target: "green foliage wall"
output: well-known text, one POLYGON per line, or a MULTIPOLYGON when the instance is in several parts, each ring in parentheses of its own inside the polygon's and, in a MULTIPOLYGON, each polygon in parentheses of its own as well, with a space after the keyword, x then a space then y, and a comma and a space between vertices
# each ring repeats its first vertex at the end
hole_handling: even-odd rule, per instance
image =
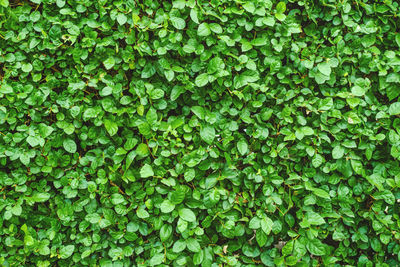
POLYGON ((400 219, 397 201, 400 197, 400 73, 399 5, 397 1, 350 0, 259 0, 183 0, 169 1, 147 0, 0 0, 0 263, 4 266, 371 266, 399 266, 400 219))

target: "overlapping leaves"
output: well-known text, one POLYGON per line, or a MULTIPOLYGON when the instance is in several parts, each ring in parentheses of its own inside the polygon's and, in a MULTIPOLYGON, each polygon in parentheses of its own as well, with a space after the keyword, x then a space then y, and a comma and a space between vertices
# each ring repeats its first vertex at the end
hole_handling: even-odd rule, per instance
POLYGON ((5 266, 244 266, 395 266, 399 265, 399 221, 397 201, 400 196, 400 123, 399 56, 400 38, 396 27, 399 5, 396 1, 271 1, 201 1, 187 0, 165 1, 81 1, 47 0, 16 1, 0 0, 0 78, 0 191, 3 195, 0 201, 0 263, 5 266))

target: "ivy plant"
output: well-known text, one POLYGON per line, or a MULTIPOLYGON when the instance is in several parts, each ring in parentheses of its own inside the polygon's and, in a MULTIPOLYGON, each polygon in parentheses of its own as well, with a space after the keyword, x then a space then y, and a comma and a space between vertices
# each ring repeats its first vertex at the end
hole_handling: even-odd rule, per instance
POLYGON ((399 2, 391 0, 257 0, 96 0, 0 0, 0 265, 8 266, 301 266, 400 266, 400 223, 398 203, 400 196, 400 37, 398 32, 399 2))

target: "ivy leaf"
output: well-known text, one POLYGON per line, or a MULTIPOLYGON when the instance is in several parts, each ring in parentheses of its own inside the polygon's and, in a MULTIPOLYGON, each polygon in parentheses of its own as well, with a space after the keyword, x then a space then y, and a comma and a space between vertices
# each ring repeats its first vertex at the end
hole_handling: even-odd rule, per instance
POLYGON ((9 85, 5 83, 3 83, 0 87, 0 93, 3 94, 8 94, 13 93, 13 88, 9 85))
POLYGON ((202 23, 198 26, 198 28, 197 35, 203 37, 207 36, 211 34, 211 30, 209 24, 204 22, 202 23))
POLYGON ((154 174, 154 173, 151 165, 147 164, 145 164, 140 170, 140 176, 143 178, 147 178, 155 175, 154 174))
POLYGON ((286 6, 285 2, 279 2, 276 7, 277 13, 284 13, 286 10, 286 6))
POLYGON ((73 253, 75 249, 75 246, 73 245, 69 245, 61 247, 60 251, 59 252, 59 256, 60 254, 61 259, 66 259, 70 257, 73 253))
POLYGON ((389 107, 389 114, 392 115, 399 115, 400 113, 400 102, 394 102, 396 103, 392 103, 389 107))
POLYGON ((317 65, 319 71, 323 74, 327 76, 329 76, 331 73, 331 67, 329 63, 327 62, 323 62, 317 65))
POLYGON ((76 152, 77 150, 77 146, 74 140, 70 139, 65 139, 63 143, 63 146, 65 150, 69 153, 73 153, 72 154, 76 152))
POLYGON ((324 244, 318 239, 314 238, 315 239, 311 239, 307 240, 306 246, 308 251, 312 254, 316 256, 322 256, 326 255, 326 249, 324 244))
POLYGON ((342 146, 338 145, 337 146, 336 145, 332 151, 332 157, 335 159, 339 159, 343 157, 344 153, 344 148, 342 146))
POLYGON ((125 14, 121 13, 120 12, 117 16, 117 20, 120 26, 121 25, 122 25, 126 23, 127 22, 127 18, 125 14))
POLYGON ((248 146, 246 141, 242 139, 243 140, 241 140, 237 143, 237 147, 239 152, 241 155, 245 155, 248 151, 248 146))
POLYGON ((185 28, 186 24, 184 19, 177 17, 172 17, 170 18, 171 22, 171 23, 176 29, 181 30, 185 28))
POLYGON ((175 208, 175 204, 174 204, 169 200, 164 200, 161 204, 160 208, 163 213, 168 213, 172 212, 175 208))
POLYGON ((0 5, 6 8, 9 6, 9 1, 7 0, 0 0, 0 5))
POLYGON ((110 136, 111 136, 115 135, 118 131, 118 124, 110 120, 105 120, 104 123, 106 129, 110 136))
POLYGON ((179 210, 179 214, 180 218, 181 218, 186 221, 191 222, 195 222, 196 218, 195 214, 191 210, 186 208, 183 208, 179 210))
POLYGON ((115 61, 114 57, 111 57, 107 58, 104 62, 103 60, 104 67, 108 70, 114 67, 115 63, 115 61))
POLYGON ((202 127, 200 131, 200 135, 203 140, 210 145, 211 145, 215 137, 215 130, 212 126, 208 125, 207 125, 203 127, 202 127))
POLYGON ((195 82, 196 86, 200 87, 204 87, 209 81, 208 75, 207 73, 203 73, 199 75, 198 75, 195 80, 195 82))

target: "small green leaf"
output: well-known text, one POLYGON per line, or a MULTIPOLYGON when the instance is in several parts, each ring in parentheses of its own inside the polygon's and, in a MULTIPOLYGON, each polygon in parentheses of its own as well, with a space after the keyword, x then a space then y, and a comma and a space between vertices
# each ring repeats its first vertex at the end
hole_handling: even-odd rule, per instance
POLYGON ((389 114, 392 115, 399 115, 400 113, 400 102, 394 102, 396 103, 392 103, 389 108, 389 114))
POLYGON ((183 208, 179 210, 179 214, 180 218, 181 218, 186 221, 190 222, 194 222, 196 221, 196 217, 194 213, 190 209, 184 208, 183 208))
POLYGON ((203 37, 207 36, 211 34, 211 30, 209 24, 204 22, 199 25, 198 30, 197 32, 198 36, 202 36, 203 37))
POLYGON ((9 6, 9 0, 0 0, 0 5, 6 8, 9 6))
POLYGON ((245 155, 248 151, 248 146, 246 141, 242 139, 243 140, 241 140, 237 143, 237 147, 239 152, 241 155, 245 155))
POLYGON ((211 145, 215 137, 215 130, 212 126, 208 125, 207 126, 203 126, 201 130, 200 131, 200 135, 203 140, 210 145, 211 145))
POLYGON ((149 177, 154 176, 154 174, 153 170, 151 166, 147 164, 145 164, 140 170, 140 176, 143 178, 145 178, 149 177))
POLYGON ((21 66, 22 71, 27 72, 31 72, 33 68, 31 64, 29 63, 22 63, 22 68, 21 66))
POLYGON ((207 73, 203 73, 199 75, 198 75, 195 80, 195 82, 196 86, 201 87, 205 86, 209 81, 208 75, 207 73))
POLYGON ((121 25, 122 25, 126 23, 127 22, 127 18, 125 14, 121 13, 120 12, 117 16, 117 20, 120 26, 121 25))
POLYGON ((111 136, 115 135, 118 131, 118 127, 117 123, 114 122, 110 120, 105 120, 104 123, 106 129, 110 136, 111 136))
POLYGON ((149 155, 149 150, 147 144, 143 143, 142 143, 138 145, 136 149, 136 154, 141 157, 147 157, 145 156, 149 155))
POLYGON ((8 94, 13 93, 13 88, 9 85, 7 83, 3 83, 2 85, 1 83, 0 89, 0 93, 3 94, 8 94))
POLYGON ((323 74, 327 76, 329 76, 331 73, 331 67, 329 63, 327 62, 322 62, 317 65, 318 70, 323 74))
POLYGON ((73 253, 75 249, 75 246, 73 245, 69 245, 61 247, 60 251, 59 252, 59 256, 60 254, 61 259, 66 259, 70 257, 73 253))
POLYGON ((190 238, 186 240, 186 245, 189 251, 194 252, 199 252, 201 249, 201 247, 199 243, 196 239, 192 238, 190 238))
POLYGON ((136 212, 137 216, 142 219, 144 219, 150 217, 150 215, 147 210, 146 211, 143 207, 139 207, 136 212))
POLYGON ((164 260, 164 254, 162 253, 158 253, 156 254, 151 258, 149 262, 150 266, 156 266, 162 264, 162 263, 164 260))
POLYGON ((286 10, 286 6, 285 2, 279 2, 276 7, 277 13, 281 13, 281 14, 285 12, 286 10))
POLYGON ((65 150, 69 153, 75 153, 77 150, 77 146, 75 142, 71 139, 65 139, 63 142, 63 146, 65 150))
POLYGON ((172 250, 174 253, 178 253, 183 251, 186 247, 186 242, 183 240, 177 240, 174 244, 172 250))
POLYGON ((166 199, 168 200, 164 200, 161 204, 160 208, 161 212, 165 213, 169 213, 173 211, 175 207, 175 203, 174 205, 170 200, 166 199))
POLYGON ((48 193, 42 193, 36 192, 32 195, 31 199, 32 201, 37 202, 43 202, 47 201, 50 197, 50 194, 48 193))
POLYGON ((326 254, 326 250, 325 246, 319 239, 315 238, 311 239, 309 239, 306 244, 307 250, 312 254, 316 256, 323 256, 326 254))
POLYGON ((345 151, 343 147, 339 145, 338 145, 334 147, 332 151, 332 157, 335 159, 339 159, 343 157, 345 151))
POLYGON ((114 67, 115 63, 115 61, 114 57, 110 57, 108 58, 104 61, 103 62, 104 65, 107 70, 108 70, 114 67))
POLYGON ((172 235, 173 230, 171 225, 165 224, 161 227, 160 232, 160 238, 162 242, 163 240, 163 242, 169 239, 172 235))
POLYGON ((368 88, 367 87, 363 87, 356 85, 352 87, 351 91, 353 95, 358 96, 364 96, 365 94, 368 90, 368 88))
POLYGON ((186 24, 184 19, 177 17, 172 17, 170 18, 171 22, 171 23, 176 29, 181 30, 185 28, 186 24))
POLYGON ((174 101, 179 98, 180 95, 186 91, 185 87, 176 85, 177 86, 174 86, 171 92, 171 100, 174 101))

